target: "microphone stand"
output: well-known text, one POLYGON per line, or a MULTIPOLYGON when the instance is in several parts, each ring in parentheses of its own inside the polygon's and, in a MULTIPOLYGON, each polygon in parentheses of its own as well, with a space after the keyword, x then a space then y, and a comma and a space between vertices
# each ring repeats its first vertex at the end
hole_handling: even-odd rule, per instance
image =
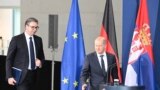
POLYGON ((110 78, 111 75, 112 77, 112 69, 118 64, 115 63, 111 65, 109 65, 107 72, 107 85, 111 85, 110 78))
POLYGON ((110 69, 110 73, 109 78, 112 79, 113 79, 111 83, 114 83, 114 79, 112 75, 113 68, 114 68, 118 65, 116 63, 114 64, 113 65, 110 69), (113 78, 110 78, 111 77, 113 78))

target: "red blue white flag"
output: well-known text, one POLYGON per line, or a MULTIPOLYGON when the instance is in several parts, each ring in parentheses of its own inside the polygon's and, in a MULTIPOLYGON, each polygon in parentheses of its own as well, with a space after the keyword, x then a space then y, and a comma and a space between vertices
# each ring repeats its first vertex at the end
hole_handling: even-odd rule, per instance
POLYGON ((129 57, 126 74, 125 81, 125 85, 130 86, 145 86, 145 90, 155 90, 154 83, 154 63, 152 49, 152 45, 150 29, 148 13, 147 6, 147 0, 140 0, 140 4, 136 21, 136 26, 133 34, 132 41, 130 49, 129 57))

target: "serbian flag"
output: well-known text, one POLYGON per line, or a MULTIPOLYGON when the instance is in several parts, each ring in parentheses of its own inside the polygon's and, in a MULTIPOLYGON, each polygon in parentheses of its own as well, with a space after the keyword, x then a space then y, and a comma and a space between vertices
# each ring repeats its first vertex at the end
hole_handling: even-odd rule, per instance
MULTIPOLYGON (((112 4, 112 0, 106 0, 106 3, 104 13, 103 20, 101 28, 100 35, 101 36, 105 37, 107 41, 106 52, 108 52, 114 55, 115 55, 116 59, 118 74, 119 82, 122 83, 122 81, 120 67, 118 56, 117 42, 116 37, 115 26, 114 17, 112 4)), ((110 81, 113 82, 112 78, 110 76, 110 81)))
POLYGON ((155 90, 154 83, 154 63, 152 51, 152 46, 151 37, 149 21, 147 6, 147 0, 140 0, 140 3, 137 17, 136 22, 135 30, 134 30, 133 34, 132 41, 130 49, 129 57, 126 74, 125 81, 125 85, 130 86, 145 86, 145 90, 155 90))

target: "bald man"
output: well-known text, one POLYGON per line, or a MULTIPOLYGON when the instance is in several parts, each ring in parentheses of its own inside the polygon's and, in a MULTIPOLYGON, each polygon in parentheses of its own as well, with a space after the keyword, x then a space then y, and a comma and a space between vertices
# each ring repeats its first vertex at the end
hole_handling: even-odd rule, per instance
POLYGON ((111 81, 109 81, 109 76, 107 75, 111 75, 115 80, 117 77, 118 79, 117 70, 116 66, 113 65, 117 65, 116 64, 116 60, 115 56, 109 53, 105 52, 106 48, 106 39, 103 37, 100 36, 95 39, 95 51, 87 55, 86 55, 83 67, 81 72, 81 76, 82 90, 85 90, 88 84, 89 90, 99 90, 99 85, 101 84, 105 84, 111 81), (109 70, 112 69, 112 71, 109 70), (114 68, 112 67, 113 66, 114 66, 114 68), (111 74, 110 73, 111 71, 111 74))

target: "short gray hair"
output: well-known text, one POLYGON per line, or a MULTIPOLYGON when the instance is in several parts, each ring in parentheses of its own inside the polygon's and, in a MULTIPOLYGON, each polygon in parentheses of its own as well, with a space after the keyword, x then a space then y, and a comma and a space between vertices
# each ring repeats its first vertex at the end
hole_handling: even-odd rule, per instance
POLYGON ((33 17, 28 18, 25 22, 25 25, 27 25, 31 22, 36 22, 38 25, 38 20, 35 18, 33 17))

